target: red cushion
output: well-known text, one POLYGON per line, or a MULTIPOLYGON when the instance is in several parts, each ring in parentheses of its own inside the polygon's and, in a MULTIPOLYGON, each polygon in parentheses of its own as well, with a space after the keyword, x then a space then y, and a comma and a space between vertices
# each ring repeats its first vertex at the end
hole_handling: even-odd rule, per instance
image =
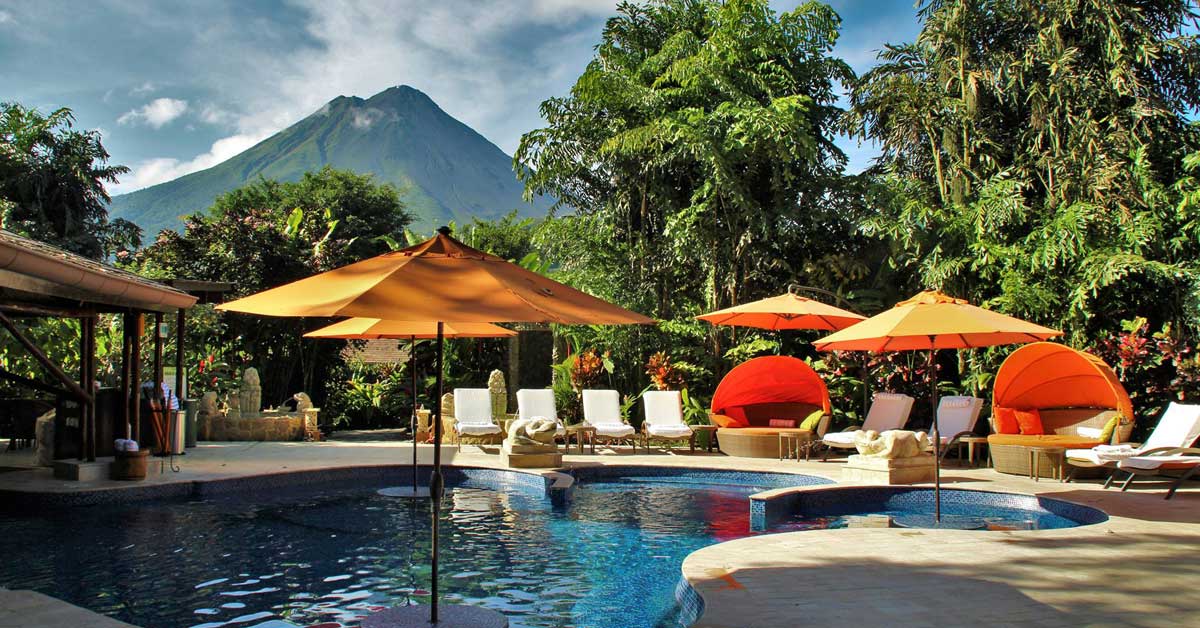
POLYGON ((1015 410, 1016 419, 1019 425, 1020 434, 1025 435, 1045 435, 1040 413, 1037 409, 1030 409, 1028 410, 1015 410))
POLYGON ((1020 428, 1013 408, 1001 407, 994 407, 992 411, 995 425, 996 433, 1001 434, 1016 434, 1020 433, 1020 428))
POLYGON ((786 428, 795 428, 797 424, 795 419, 785 419, 775 418, 769 420, 768 425, 769 427, 786 428))
POLYGON ((732 417, 726 415, 711 413, 710 415, 710 421, 715 425, 726 428, 737 428, 748 427, 749 423, 744 419, 732 417))

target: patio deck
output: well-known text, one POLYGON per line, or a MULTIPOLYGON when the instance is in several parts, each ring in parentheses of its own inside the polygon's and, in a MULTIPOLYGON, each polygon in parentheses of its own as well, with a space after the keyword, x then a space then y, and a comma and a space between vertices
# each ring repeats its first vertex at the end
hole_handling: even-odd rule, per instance
MULTIPOLYGON (((943 485, 1052 496, 1100 508, 1110 514, 1108 522, 1079 528, 1020 532, 968 532, 935 530, 857 529, 795 532, 747 538, 707 547, 688 556, 682 571, 705 599, 706 609, 698 628, 759 628, 842 623, 866 626, 1028 625, 1047 626, 1110 625, 1173 626, 1200 609, 1200 593, 1190 584, 1200 572, 1191 555, 1200 544, 1200 483, 1190 483, 1170 501, 1162 500, 1162 485, 1136 484, 1127 493, 1101 489, 1098 482, 1064 484, 953 466, 944 469, 943 485)), ((395 442, 331 442, 317 443, 204 443, 181 459, 182 472, 153 475, 144 482, 65 482, 53 479, 48 469, 0 472, 0 491, 56 493, 212 480, 302 470, 405 463, 411 460, 411 445, 395 442)), ((797 472, 839 479, 842 462, 803 462, 737 458, 698 452, 635 454, 598 449, 596 455, 565 455, 565 466, 604 464, 707 467, 721 469, 797 472)), ((443 448, 443 460, 448 464, 500 467, 495 447, 443 448)), ((0 468, 22 466, 20 456, 0 453, 0 468)), ((432 446, 419 447, 421 464, 432 462, 432 446)))

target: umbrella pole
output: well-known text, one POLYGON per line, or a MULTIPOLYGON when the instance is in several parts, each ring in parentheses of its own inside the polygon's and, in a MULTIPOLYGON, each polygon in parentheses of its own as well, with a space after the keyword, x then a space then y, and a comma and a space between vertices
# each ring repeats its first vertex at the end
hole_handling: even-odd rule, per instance
POLYGON ((935 466, 935 485, 934 489, 935 505, 935 521, 940 523, 941 519, 940 500, 940 437, 938 428, 937 405, 938 407, 935 349, 931 348, 929 352, 928 363, 929 375, 931 383, 932 425, 932 437, 934 444, 935 466))
POLYGON ((417 477, 418 473, 417 434, 417 377, 415 369, 416 364, 415 355, 415 344, 416 336, 410 337, 410 359, 409 363, 411 382, 412 400, 412 412, 410 416, 410 430, 413 440, 412 471, 412 489, 414 498, 417 494, 418 488, 418 482, 417 477))
POLYGON ((436 378, 437 397, 434 403, 435 408, 433 429, 434 435, 434 461, 430 481, 430 489, 432 521, 431 594, 430 623, 438 624, 438 566, 440 502, 443 486, 441 471, 442 418, 441 413, 441 400, 443 393, 444 327, 442 322, 437 322, 436 357, 437 373, 436 378))

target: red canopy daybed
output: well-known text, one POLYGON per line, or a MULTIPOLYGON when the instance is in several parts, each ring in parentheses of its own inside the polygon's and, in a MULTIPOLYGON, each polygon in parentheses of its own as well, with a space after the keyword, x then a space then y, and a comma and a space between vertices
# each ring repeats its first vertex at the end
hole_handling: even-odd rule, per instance
POLYGON ((714 395, 711 408, 711 422, 719 426, 718 441, 723 452, 729 455, 751 457, 779 457, 778 436, 780 430, 797 428, 803 420, 817 411, 830 414, 830 401, 826 385, 817 373, 802 360, 784 356, 767 356, 750 360, 732 369, 719 384, 714 395))

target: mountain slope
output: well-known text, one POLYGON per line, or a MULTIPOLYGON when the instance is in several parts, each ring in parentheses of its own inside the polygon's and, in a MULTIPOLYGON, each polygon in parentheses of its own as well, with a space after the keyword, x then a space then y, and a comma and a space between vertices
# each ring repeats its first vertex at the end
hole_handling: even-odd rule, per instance
POLYGON ((304 172, 317 170, 326 165, 375 175, 376 181, 396 184, 419 229, 427 230, 452 219, 462 223, 474 217, 495 218, 516 209, 524 216, 544 216, 552 201, 540 197, 532 204, 522 201, 522 187, 512 171, 511 157, 474 130, 445 113, 427 95, 406 85, 388 89, 368 99, 341 96, 297 123, 217 166, 134 192, 113 197, 109 214, 133 221, 151 235, 162 229, 180 229, 183 216, 208 208, 218 195, 259 177, 289 181, 298 180, 304 172))

